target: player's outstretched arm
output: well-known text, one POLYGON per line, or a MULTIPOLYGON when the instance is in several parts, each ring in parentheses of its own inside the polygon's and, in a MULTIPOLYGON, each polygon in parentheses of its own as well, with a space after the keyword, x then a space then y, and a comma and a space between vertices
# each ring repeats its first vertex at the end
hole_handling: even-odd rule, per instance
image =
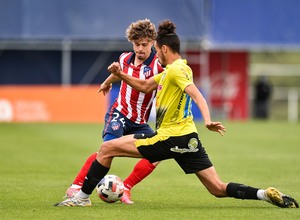
POLYGON ((150 79, 145 80, 133 77, 121 71, 120 65, 118 62, 114 62, 108 67, 108 71, 120 78, 124 81, 129 85, 139 91, 144 93, 148 93, 153 91, 153 90, 157 89, 157 84, 152 76, 150 79))
POLYGON ((112 87, 112 83, 116 82, 117 81, 121 80, 120 78, 112 74, 111 75, 107 77, 105 81, 101 84, 99 90, 98 88, 98 93, 102 92, 104 96, 107 94, 108 94, 112 87))
POLYGON ((226 129, 222 124, 221 122, 212 122, 211 119, 209 109, 206 101, 201 93, 198 89, 194 84, 190 84, 185 88, 185 92, 190 96, 197 105, 201 112, 202 116, 204 120, 205 125, 209 130, 214 131, 219 133, 223 136, 226 129))

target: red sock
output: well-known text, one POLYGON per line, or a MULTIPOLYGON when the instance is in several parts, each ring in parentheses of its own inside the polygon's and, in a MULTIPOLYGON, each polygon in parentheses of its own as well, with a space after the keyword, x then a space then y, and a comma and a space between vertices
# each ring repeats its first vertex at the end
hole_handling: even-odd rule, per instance
POLYGON ((133 170, 130 174, 124 181, 124 186, 128 189, 130 190, 131 188, 141 181, 151 173, 156 167, 157 166, 155 166, 147 160, 145 159, 141 159, 135 166, 133 170))
POLYGON ((91 166, 92 162, 96 159, 97 155, 97 153, 93 153, 95 154, 90 155, 87 159, 80 171, 78 173, 73 182, 73 184, 79 185, 82 186, 86 176, 87 176, 89 169, 91 166))

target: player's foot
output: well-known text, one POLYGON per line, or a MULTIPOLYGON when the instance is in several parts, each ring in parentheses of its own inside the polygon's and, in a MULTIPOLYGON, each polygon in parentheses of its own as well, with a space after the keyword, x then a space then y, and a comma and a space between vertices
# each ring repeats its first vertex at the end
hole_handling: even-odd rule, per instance
POLYGON ((65 206, 69 207, 78 206, 91 206, 92 204, 91 205, 91 200, 89 198, 85 199, 79 198, 75 196, 73 198, 69 198, 61 202, 54 205, 55 206, 65 206))
POLYGON ((272 187, 270 187, 265 190, 265 196, 266 196, 268 200, 267 201, 272 204, 282 208, 299 208, 299 206, 296 200, 293 198, 287 195, 282 194, 281 192, 276 189, 272 187))
POLYGON ((64 197, 66 200, 66 198, 70 198, 74 197, 75 194, 80 191, 81 187, 81 186, 76 185, 72 184, 66 191, 66 193, 64 197))
POLYGON ((131 195, 130 190, 126 189, 125 188, 123 195, 120 200, 122 203, 127 204, 132 204, 135 202, 131 201, 131 195))

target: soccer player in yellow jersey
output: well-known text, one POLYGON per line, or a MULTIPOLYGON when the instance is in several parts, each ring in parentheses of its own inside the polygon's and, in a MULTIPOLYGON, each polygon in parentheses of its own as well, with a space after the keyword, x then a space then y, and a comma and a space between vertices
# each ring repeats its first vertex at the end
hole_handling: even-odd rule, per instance
POLYGON ((82 189, 72 198, 57 204, 57 206, 90 206, 91 204, 89 197, 99 181, 107 174, 109 170, 114 157, 122 156, 139 158, 144 157, 152 163, 154 162, 172 158, 176 161, 186 174, 194 173, 211 194, 217 197, 231 197, 239 199, 247 199, 262 200, 283 208, 298 208, 298 202, 293 198, 284 194, 271 186, 265 190, 231 182, 226 184, 221 180, 200 141, 197 132, 191 111, 191 102, 193 99, 201 111, 205 125, 209 130, 217 132, 223 135, 225 128, 221 122, 212 122, 206 101, 193 82, 193 78, 192 71, 185 61, 180 57, 180 42, 175 30, 175 26, 171 21, 167 20, 159 24, 157 37, 154 45, 161 65, 166 66, 165 71, 147 80, 138 79, 121 72, 119 63, 113 63, 107 68, 110 72, 119 77, 131 86, 142 92, 147 93, 157 89, 156 103, 157 117, 156 132, 153 134, 139 134, 124 136, 120 138, 105 142, 101 146, 99 152, 88 173, 87 178, 84 182, 82 189))

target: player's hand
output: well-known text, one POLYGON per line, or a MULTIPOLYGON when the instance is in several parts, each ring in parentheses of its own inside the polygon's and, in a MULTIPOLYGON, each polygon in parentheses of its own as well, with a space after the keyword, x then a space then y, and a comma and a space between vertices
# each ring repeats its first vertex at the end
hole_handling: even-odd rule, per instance
POLYGON ((109 85, 102 83, 100 86, 99 90, 98 88, 98 93, 102 92, 104 96, 109 93, 109 92, 112 88, 112 84, 107 84, 109 85))
POLYGON ((213 131, 220 133, 223 137, 224 133, 225 131, 226 133, 226 128, 223 126, 221 122, 210 122, 205 124, 206 128, 207 128, 212 131, 213 131))
POLYGON ((108 67, 108 71, 114 75, 116 76, 120 76, 121 74, 121 68, 119 63, 118 62, 114 62, 108 67))

